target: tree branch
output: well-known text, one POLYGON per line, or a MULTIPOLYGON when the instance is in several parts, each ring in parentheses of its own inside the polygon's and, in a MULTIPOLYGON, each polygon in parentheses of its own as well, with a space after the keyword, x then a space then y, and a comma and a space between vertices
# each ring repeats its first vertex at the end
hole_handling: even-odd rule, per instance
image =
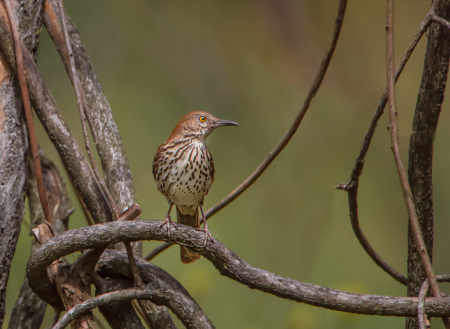
MULTIPOLYGON (((396 105, 395 83, 394 70, 394 0, 387 0, 386 19, 386 43, 387 55, 386 64, 387 78, 388 100, 390 125, 389 130, 391 138, 391 143, 398 172, 409 217, 410 227, 413 232, 415 242, 418 249, 428 279, 434 296, 441 297, 440 291, 427 249, 420 228, 410 186, 409 185, 407 175, 401 158, 398 131, 398 123, 396 105)), ((450 329, 450 319, 444 316, 443 321, 446 328, 450 329)))
MULTIPOLYGON (((113 222, 72 230, 56 237, 37 249, 30 258, 27 265, 27 276, 33 291, 40 281, 36 278, 50 265, 53 260, 76 251, 104 246, 121 241, 156 240, 172 242, 185 246, 199 253, 212 262, 221 274, 248 286, 280 297, 317 306, 340 311, 362 314, 401 316, 415 316, 417 312, 417 298, 357 294, 306 283, 280 276, 252 266, 245 262, 214 238, 204 246, 204 235, 192 228, 180 224, 167 237, 167 230, 160 228, 160 221, 137 221, 135 222, 113 222)), ((450 298, 434 298, 426 302, 426 312, 432 316, 450 316, 450 298)))
MULTIPOLYGON (((317 93, 320 87, 327 70, 337 44, 344 18, 347 4, 347 0, 341 0, 339 4, 338 14, 337 15, 331 40, 327 50, 325 54, 318 72, 306 97, 302 107, 290 127, 281 140, 270 152, 266 159, 256 168, 254 172, 227 196, 215 205, 206 211, 205 218, 208 219, 237 198, 258 179, 289 142, 296 132, 310 106, 312 100, 317 93)), ((148 261, 155 257, 161 252, 169 248, 172 244, 165 244, 156 248, 145 257, 148 261)))
MULTIPOLYGON (((52 95, 46 87, 40 75, 36 65, 31 55, 28 50, 23 49, 25 71, 32 104, 44 128, 58 151, 71 179, 92 216, 96 222, 102 222, 110 220, 112 218, 110 210, 101 190, 98 185, 76 140, 71 133, 67 125, 64 121, 52 95)), ((7 60, 14 69, 16 69, 16 65, 11 34, 8 28, 8 23, 5 11, 2 5, 0 7, 0 47, 5 52, 7 60)))
MULTIPOLYGON (((384 111, 387 101, 387 88, 385 88, 380 100, 377 108, 372 118, 365 136, 358 156, 350 177, 347 183, 341 183, 335 188, 347 191, 349 204, 351 224, 355 234, 363 248, 377 265, 399 282, 406 285, 408 281, 406 277, 386 263, 374 250, 367 239, 360 226, 358 211, 358 203, 357 199, 358 195, 359 181, 365 162, 365 158, 369 149, 377 124, 384 111)), ((415 34, 403 55, 396 69, 395 76, 395 82, 397 82, 406 64, 413 52, 419 41, 431 23, 430 16, 434 9, 436 1, 420 25, 419 29, 415 34)))
MULTIPOLYGON (((431 263, 433 256, 434 220, 433 208, 433 159, 434 139, 443 102, 448 73, 450 54, 450 30, 445 26, 435 23, 430 26, 422 78, 418 95, 412 128, 412 132, 410 140, 408 178, 417 214, 418 225, 431 263)), ((419 290, 424 280, 428 276, 427 271, 422 264, 428 264, 420 260, 423 256, 421 248, 417 248, 414 225, 410 224, 408 230, 408 296, 418 296, 419 290)), ((446 19, 450 19, 450 1, 440 0, 432 11, 431 17, 436 16, 435 12, 446 19)), ((417 328, 419 324, 416 318, 407 318, 407 328, 417 328)), ((436 294, 436 283, 431 283, 432 289, 436 294)))

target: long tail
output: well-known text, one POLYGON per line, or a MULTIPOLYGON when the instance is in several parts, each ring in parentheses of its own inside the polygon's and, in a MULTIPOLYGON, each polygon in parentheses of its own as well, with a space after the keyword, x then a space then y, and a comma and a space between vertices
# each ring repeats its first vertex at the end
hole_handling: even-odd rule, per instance
MULTIPOLYGON (((177 215, 178 223, 179 223, 197 228, 199 227, 199 223, 198 214, 199 212, 197 207, 196 213, 193 215, 182 215, 178 207, 177 208, 177 215)), ((186 247, 182 246, 180 246, 180 251, 181 261, 186 264, 191 263, 195 261, 200 258, 200 254, 197 253, 186 247)))

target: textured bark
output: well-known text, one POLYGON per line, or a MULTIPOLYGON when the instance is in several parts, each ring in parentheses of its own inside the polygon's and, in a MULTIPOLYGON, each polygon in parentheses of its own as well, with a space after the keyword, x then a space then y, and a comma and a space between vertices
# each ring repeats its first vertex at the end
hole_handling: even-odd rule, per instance
MULTIPOLYGON (((56 237, 36 250, 30 258, 27 265, 27 276, 33 291, 40 281, 39 277, 44 273, 53 260, 77 251, 93 248, 97 248, 121 241, 130 241, 148 240, 169 241, 188 247, 201 254, 207 259, 211 261, 221 274, 248 286, 276 296, 325 308, 347 312, 362 314, 400 316, 415 316, 417 312, 417 298, 403 297, 394 297, 377 295, 357 294, 293 280, 252 266, 241 259, 216 239, 209 240, 204 247, 204 233, 183 225, 178 224, 176 228, 171 230, 169 238, 166 230, 160 227, 160 221, 147 221, 113 222, 72 230, 56 237)), ((450 298, 432 298, 426 301, 425 308, 428 315, 441 317, 450 315, 450 298)))
MULTIPOLYGON (((0 224, 0 327, 2 326, 4 314, 4 301, 6 294, 6 286, 11 262, 20 231, 20 225, 24 210, 24 189, 27 175, 26 154, 28 144, 26 126, 22 118, 22 102, 17 82, 12 73, 10 66, 7 62, 3 48, 1 53, 0 94, 1 103, 0 108, 0 154, 2 154, 0 161, 0 176, 2 181, 0 191, 0 212, 2 216, 0 224)), ((35 60, 39 43, 39 33, 42 25, 43 15, 43 0, 32 1, 28 0, 12 1, 14 11, 19 27, 19 31, 22 39, 35 60)), ((21 288, 19 299, 22 308, 28 310, 27 315, 17 311, 13 315, 17 322, 13 328, 23 328, 20 324, 29 325, 34 325, 42 322, 43 314, 41 310, 45 310, 46 305, 41 303, 36 295, 33 296, 26 280, 21 288), (30 295, 32 300, 27 300, 30 295)))
MULTIPOLYGON (((422 80, 418 96, 414 118, 409 153, 409 166, 408 175, 420 226, 430 259, 432 260, 433 250, 434 222, 433 217, 433 193, 432 174, 433 142, 443 101, 450 57, 450 32, 448 28, 437 23, 434 23, 430 26, 422 80)), ((412 230, 409 226, 408 233, 408 285, 407 292, 408 296, 418 296, 420 288, 426 276, 420 255, 417 250, 412 230)), ((440 1, 435 13, 446 20, 450 19, 450 1, 440 1)), ((407 318, 406 328, 419 328, 416 316, 412 318, 407 318)))
MULTIPOLYGON (((120 133, 112 115, 111 108, 90 62, 87 51, 75 26, 70 17, 66 14, 67 25, 77 72, 87 101, 86 114, 101 162, 107 186, 121 213, 136 202, 136 197, 130 168, 122 141, 120 133)), ((56 46, 64 63, 70 77, 70 63, 62 27, 59 8, 56 0, 47 0, 46 5, 44 22, 50 35, 56 46)), ((142 256, 142 245, 138 242, 134 247, 138 255, 142 256)), ((125 250, 120 243, 118 250, 125 250)))
MULTIPOLYGON (((69 217, 73 212, 72 205, 70 200, 63 180, 56 166, 41 153, 41 160, 45 185, 49 208, 53 215, 55 231, 59 234, 67 230, 67 222, 69 217)), ((14 329, 18 328, 25 329, 39 328, 43 320, 47 304, 36 295, 28 285, 28 280, 25 278, 18 297, 15 303, 10 320, 8 325, 8 329, 14 329)), ((28 168, 27 191, 31 223, 31 228, 35 228, 45 220, 38 193, 36 181, 34 174, 34 169, 32 165, 32 161, 28 161, 28 168)), ((35 248, 36 243, 33 240, 31 248, 35 248)))
MULTIPOLYGON (((95 179, 85 157, 76 140, 70 131, 59 110, 53 97, 41 77, 38 69, 29 51, 23 50, 25 71, 32 104, 43 126, 58 152, 74 185, 87 207, 94 220, 98 223, 112 220, 112 214, 100 188, 95 179)), ((3 6, 0 10, 0 46, 6 54, 6 59, 15 70, 16 66, 13 44, 7 18, 3 6)))
POLYGON ((12 258, 14 254, 20 231, 22 217, 25 211, 24 204, 24 191, 27 174, 26 161, 26 154, 28 146, 26 127, 22 117, 22 102, 18 92, 18 88, 16 80, 13 76, 10 67, 5 58, 4 53, 0 53, 0 212, 1 216, 0 221, 0 328, 3 324, 5 306, 6 290, 12 258))
MULTIPOLYGON (((105 318, 112 329, 124 329, 122 328, 144 329, 144 328, 139 317, 136 313, 130 301, 125 302, 109 303, 106 308, 106 305, 99 307, 100 311, 105 318)), ((106 293, 118 290, 131 288, 133 285, 131 281, 120 278, 111 277, 107 279, 94 280, 96 289, 96 296, 106 293)))

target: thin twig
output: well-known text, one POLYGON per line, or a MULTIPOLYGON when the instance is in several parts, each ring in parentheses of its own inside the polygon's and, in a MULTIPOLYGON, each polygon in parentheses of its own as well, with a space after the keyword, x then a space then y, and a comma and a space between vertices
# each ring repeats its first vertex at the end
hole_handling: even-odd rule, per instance
MULTIPOLYGON (((308 93, 302 107, 290 127, 281 140, 272 150, 264 161, 256 168, 254 172, 237 187, 227 196, 205 212, 205 218, 208 219, 237 198, 258 179, 289 142, 296 132, 310 106, 312 100, 317 93, 320 87, 327 70, 337 44, 344 18, 347 2, 347 0, 341 0, 339 6, 338 13, 336 18, 332 37, 318 72, 308 93)), ((144 258, 150 260, 164 250, 168 249, 171 245, 165 244, 156 248, 144 258)))
POLYGON ((58 5, 59 3, 60 14, 65 42, 69 57, 70 63, 70 71, 72 78, 72 80, 75 91, 77 103, 80 115, 84 141, 90 164, 95 176, 103 191, 107 199, 114 214, 117 216, 119 211, 110 193, 94 159, 91 150, 90 143, 86 123, 86 110, 87 102, 83 102, 82 99, 80 84, 76 68, 67 26, 66 19, 64 12, 63 1, 59 0, 58 5))
POLYGON ((137 203, 135 203, 130 207, 119 217, 117 221, 126 221, 133 220, 137 217, 139 216, 142 211, 142 210, 137 203))
POLYGON ((425 299, 429 285, 428 283, 428 279, 425 279, 419 291, 418 300, 418 313, 417 315, 418 319, 419 329, 426 329, 428 326, 426 322, 428 321, 428 320, 425 313, 425 299))
MULTIPOLYGON (((351 223, 355 234, 363 248, 377 265, 399 282, 406 285, 408 281, 406 277, 386 263, 374 250, 368 241, 360 226, 358 212, 358 203, 357 199, 358 195, 359 180, 365 163, 365 158, 368 151, 378 122, 384 111, 387 101, 387 88, 385 88, 380 100, 377 108, 372 118, 365 136, 358 156, 350 177, 347 183, 342 183, 336 186, 337 189, 341 189, 347 191, 348 195, 351 223)), ((428 28, 431 23, 431 15, 438 1, 434 1, 433 5, 421 23, 418 31, 416 32, 404 53, 396 69, 395 78, 395 82, 397 82, 406 64, 413 52, 419 41, 428 28)))
POLYGON ((18 77, 23 100, 27 125, 29 133, 30 142, 33 160, 35 168, 37 184, 40 199, 46 220, 53 226, 53 221, 49 209, 46 197, 41 164, 40 160, 39 149, 35 131, 29 95, 26 81, 24 65, 23 61, 22 44, 12 6, 11 0, 5 0, 9 20, 13 36, 16 57, 18 77))
MULTIPOLYGON (((388 100, 390 125, 389 130, 391 138, 391 144, 402 188, 410 222, 411 229, 413 232, 416 244, 430 285, 434 296, 441 297, 441 293, 437 283, 435 274, 421 233, 416 211, 406 173, 401 157, 399 141, 396 102, 394 68, 394 0, 387 0, 386 21, 386 49, 387 53, 386 66, 387 78, 388 100)), ((450 329, 450 319, 444 317, 443 322, 447 329, 450 329)))

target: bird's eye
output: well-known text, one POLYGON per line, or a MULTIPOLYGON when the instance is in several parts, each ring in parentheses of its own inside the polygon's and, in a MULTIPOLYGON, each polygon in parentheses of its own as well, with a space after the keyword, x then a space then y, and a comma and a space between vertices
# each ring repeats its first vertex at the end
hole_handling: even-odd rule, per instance
POLYGON ((200 122, 202 122, 202 123, 206 121, 206 117, 202 116, 199 117, 200 122))

